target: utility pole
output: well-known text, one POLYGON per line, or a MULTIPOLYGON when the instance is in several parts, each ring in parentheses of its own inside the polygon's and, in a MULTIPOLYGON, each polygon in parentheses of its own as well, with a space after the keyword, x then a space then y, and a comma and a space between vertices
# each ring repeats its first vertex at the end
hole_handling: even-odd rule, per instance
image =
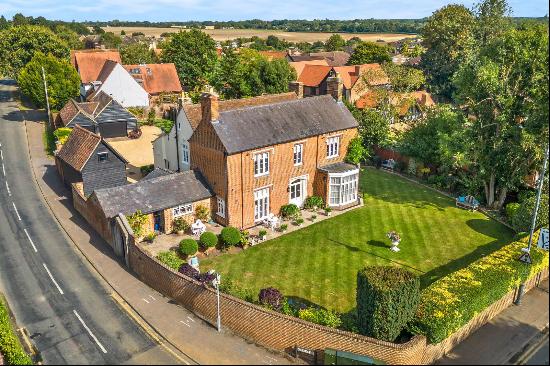
POLYGON ((50 117, 50 110, 48 93, 47 84, 44 67, 41 67, 45 94, 46 102, 48 117, 48 124, 47 128, 50 128, 51 124, 50 117))
MULTIPOLYGON (((529 257, 533 239, 541 198, 544 180, 546 172, 549 155, 549 148, 547 144, 545 151, 545 154, 543 164, 542 172, 539 179, 537 197, 532 219, 529 239, 527 248, 523 248, 522 251, 524 252, 520 258, 524 258, 525 254, 528 261, 525 261, 526 265, 530 265, 530 257, 529 257)), ((524 291, 525 284, 521 283, 518 289, 518 294, 515 303, 516 305, 520 305, 524 291)))

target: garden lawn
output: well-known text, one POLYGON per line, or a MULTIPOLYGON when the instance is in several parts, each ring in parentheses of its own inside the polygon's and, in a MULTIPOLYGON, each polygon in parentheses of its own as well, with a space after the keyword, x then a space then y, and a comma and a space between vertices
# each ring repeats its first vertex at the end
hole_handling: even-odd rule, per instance
POLYGON ((511 242, 514 233, 503 225, 478 212, 472 212, 456 208, 453 200, 420 185, 383 171, 368 168, 361 171, 360 187, 364 197, 364 206, 261 244, 236 254, 225 254, 201 262, 201 271, 214 268, 222 274, 222 280, 229 277, 242 287, 250 289, 257 293, 262 288, 271 286, 280 289, 285 296, 299 298, 324 307, 346 313, 355 307, 356 273, 364 266, 394 265, 403 267, 419 275, 423 287, 440 278, 511 242), (395 229, 401 236, 400 253, 390 251, 390 243, 385 233, 395 229))

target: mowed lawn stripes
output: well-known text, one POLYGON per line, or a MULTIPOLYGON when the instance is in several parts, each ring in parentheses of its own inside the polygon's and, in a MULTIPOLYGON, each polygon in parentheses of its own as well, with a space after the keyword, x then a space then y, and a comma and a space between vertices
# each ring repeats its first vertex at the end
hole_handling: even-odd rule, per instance
POLYGON ((437 279, 470 263, 512 241, 513 232, 504 226, 480 213, 462 210, 455 207, 454 201, 427 188, 394 175, 374 169, 367 168, 362 171, 360 184, 365 206, 266 242, 237 254, 226 254, 200 262, 202 271, 214 268, 243 287, 258 292, 262 288, 271 286, 280 289, 285 296, 297 298, 328 308, 344 312, 351 310, 355 305, 356 273, 362 267, 372 265, 391 265, 403 267, 421 276, 422 285, 426 286, 437 279), (385 233, 395 229, 401 236, 400 253, 394 253, 389 250, 390 245, 385 233))

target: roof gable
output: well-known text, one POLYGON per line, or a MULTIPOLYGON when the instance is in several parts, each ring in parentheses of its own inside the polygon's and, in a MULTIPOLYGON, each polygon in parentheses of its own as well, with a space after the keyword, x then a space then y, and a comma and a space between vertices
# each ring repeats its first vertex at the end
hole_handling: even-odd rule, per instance
POLYGON ((165 63, 161 64, 129 65, 122 65, 138 83, 150 94, 157 94, 165 92, 169 93, 172 92, 181 92, 182 88, 174 63, 165 63))
POLYGON ((317 65, 305 64, 303 69, 297 81, 304 83, 304 86, 313 87, 318 87, 322 82, 324 80, 328 77, 329 72, 332 70, 332 66, 317 65))
POLYGON ((88 83, 99 80, 98 78, 107 60, 110 60, 119 63, 121 63, 120 53, 115 50, 98 51, 92 52, 84 50, 81 50, 72 52, 71 59, 74 63, 73 64, 79 73, 82 83, 88 83))
POLYGON ((57 157, 79 172, 80 172, 101 141, 101 137, 97 134, 93 133, 78 125, 76 125, 65 143, 57 154, 57 157))

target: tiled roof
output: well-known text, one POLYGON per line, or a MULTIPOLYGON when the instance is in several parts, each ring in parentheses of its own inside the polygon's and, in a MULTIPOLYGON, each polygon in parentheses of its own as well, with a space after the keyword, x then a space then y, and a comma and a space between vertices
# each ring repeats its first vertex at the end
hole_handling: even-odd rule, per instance
POLYGON ((190 170, 184 172, 165 175, 150 179, 144 179, 136 183, 110 188, 96 190, 94 193, 106 217, 110 218, 114 217, 120 213, 127 215, 132 214, 139 210, 143 213, 151 213, 180 205, 199 201, 213 196, 214 194, 199 171, 190 170))
POLYGON ((309 55, 313 57, 321 57, 325 59, 331 67, 332 66, 342 66, 346 65, 351 55, 349 53, 342 51, 334 51, 330 52, 324 52, 310 53, 309 55))
POLYGON ((97 80, 101 72, 106 61, 110 60, 121 63, 120 53, 115 50, 94 50, 93 52, 88 50, 78 50, 76 51, 72 51, 71 56, 71 61, 73 62, 73 66, 78 70, 82 83, 89 83, 97 80))
POLYGON ((379 101, 379 96, 377 91, 373 91, 371 90, 362 95, 355 103, 355 106, 360 109, 369 108, 374 108, 378 105, 379 101))
POLYGON ((97 81, 101 81, 103 83, 105 82, 114 69, 118 63, 114 61, 110 60, 106 60, 104 63, 102 68, 97 78, 97 81))
POLYGON ((338 103, 329 95, 319 96, 260 106, 240 108, 219 113, 219 122, 211 123, 228 154, 232 154, 310 137, 357 127, 357 122, 343 103, 338 103))
POLYGON ((122 65, 142 86, 148 93, 153 95, 165 92, 181 92, 182 88, 174 63, 166 63, 162 64, 130 65, 122 65))
POLYGON ((72 99, 70 99, 59 112, 59 116, 63 124, 63 125, 67 125, 79 112, 79 109, 76 102, 72 99))
POLYGON ((358 169, 359 168, 355 165, 343 162, 339 162, 320 167, 319 170, 321 170, 330 173, 344 173, 349 171, 358 169))
POLYGON ((287 55, 287 52, 285 51, 277 51, 268 50, 264 51, 259 51, 260 54, 265 57, 269 59, 267 60, 281 59, 285 59, 287 55))
POLYGON ((299 78, 304 69, 305 65, 319 65, 328 66, 328 63, 324 59, 322 60, 315 60, 305 61, 293 62, 289 62, 289 65, 293 67, 296 71, 298 79, 299 78))
POLYGON ((305 64, 303 70, 297 80, 305 85, 303 86, 313 87, 317 87, 328 75, 332 68, 331 66, 315 65, 305 64))
MULTIPOLYGON (((224 100, 219 102, 219 112, 221 112, 239 108, 269 104, 298 99, 296 95, 293 91, 288 93, 264 95, 250 98, 224 100)), ((200 104, 184 104, 183 109, 194 131, 202 119, 202 110, 200 104)))
POLYGON ((166 169, 160 168, 157 167, 143 178, 144 179, 150 179, 157 178, 161 176, 170 175, 168 174, 172 174, 175 172, 166 169))
POLYGON ((101 141, 101 137, 77 125, 76 125, 65 143, 57 154, 58 157, 77 171, 80 172, 101 141))
POLYGON ((392 103, 398 107, 398 112, 400 116, 404 116, 408 113, 409 109, 414 103, 422 109, 431 107, 436 104, 431 95, 431 94, 426 91, 416 91, 408 93, 403 93, 399 95, 392 99, 392 103))

